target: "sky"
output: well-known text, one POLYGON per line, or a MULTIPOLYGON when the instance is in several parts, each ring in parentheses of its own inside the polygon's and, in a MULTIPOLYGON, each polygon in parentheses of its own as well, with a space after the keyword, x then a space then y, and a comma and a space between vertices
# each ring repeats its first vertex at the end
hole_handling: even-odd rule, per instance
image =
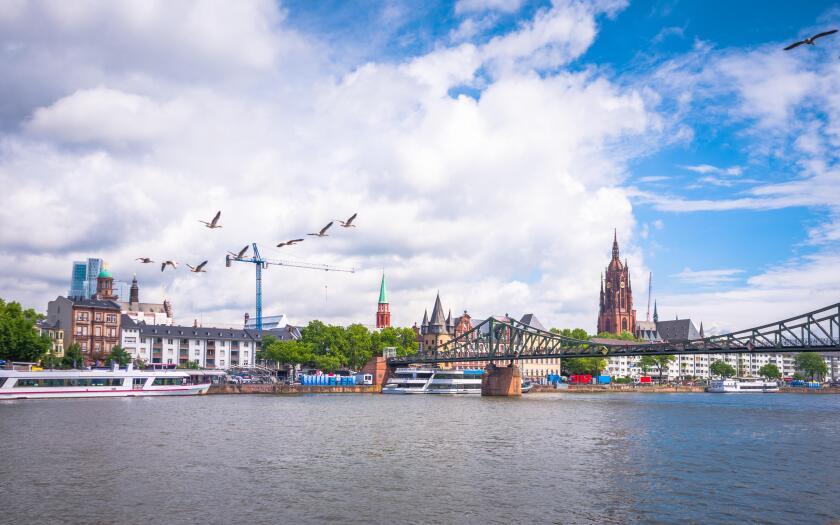
POLYGON ((386 272, 393 323, 406 326, 419 322, 439 291, 445 309, 475 316, 534 313, 545 326, 596 328, 600 274, 608 263, 614 231, 630 268, 638 320, 646 318, 648 275, 661 319, 690 317, 708 333, 721 333, 790 317, 840 301, 840 33, 787 52, 782 47, 805 36, 840 26, 840 9, 830 2, 763 2, 458 0, 444 3, 425 1, 97 1, 13 1, 0 3, 0 186, 0 296, 44 312, 48 301, 68 292, 73 260, 103 257, 118 280, 129 281, 136 273, 144 302, 172 301, 178 323, 235 326, 254 308, 254 266, 241 263, 225 268, 224 255, 256 241, 265 258, 355 268, 350 274, 269 266, 263 273, 264 315, 286 314, 297 325, 310 321, 374 324, 381 273, 386 272), (333 227, 324 239, 304 235, 357 212, 356 228, 333 227), (179 261, 177 271, 139 263, 137 257, 179 261), (193 275, 184 268, 208 259, 207 273, 193 275), (221 209, 220 230, 201 226, 221 209), (302 236, 305 242, 277 249, 277 243, 302 236))

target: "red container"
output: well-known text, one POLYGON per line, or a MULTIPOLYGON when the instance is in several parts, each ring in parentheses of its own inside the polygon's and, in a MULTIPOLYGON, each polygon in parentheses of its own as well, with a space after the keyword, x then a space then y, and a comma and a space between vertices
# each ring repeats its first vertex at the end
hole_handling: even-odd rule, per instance
POLYGON ((587 374, 582 374, 580 375, 574 375, 570 376, 570 382, 573 384, 588 384, 592 382, 592 376, 587 374))
POLYGON ((650 376, 641 376, 640 379, 640 383, 645 383, 649 384, 652 383, 651 378, 650 376))

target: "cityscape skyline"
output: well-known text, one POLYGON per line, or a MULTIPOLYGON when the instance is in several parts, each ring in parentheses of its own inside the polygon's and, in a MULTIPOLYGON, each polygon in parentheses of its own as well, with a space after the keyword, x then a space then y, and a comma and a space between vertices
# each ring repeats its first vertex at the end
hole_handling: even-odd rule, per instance
POLYGON ((593 329, 599 303, 593 293, 615 227, 638 284, 651 272, 661 316, 702 319, 708 334, 737 329, 834 302, 840 291, 837 209, 837 38, 783 53, 790 40, 839 20, 831 2, 811 2, 792 13, 775 5, 761 11, 761 21, 746 32, 698 7, 639 3, 513 2, 418 6, 372 4, 361 10, 319 9, 302 2, 224 5, 213 12, 151 3, 143 16, 95 2, 73 14, 48 4, 16 4, 0 13, 5 48, 3 99, 14 102, 0 107, 0 179, 10 187, 9 205, 0 212, 3 296, 37 309, 67 290, 66 266, 92 254, 111 262, 120 281, 136 272, 147 295, 160 293, 177 305, 179 319, 202 318, 206 324, 233 324, 253 308, 253 269, 222 266, 224 253, 252 241, 266 248, 266 256, 356 267, 353 276, 273 268, 264 275, 265 312, 334 323, 368 322, 382 267, 388 274, 393 325, 411 326, 438 289, 455 311, 537 313, 546 325, 593 329), (354 231, 276 250, 268 246, 359 211, 354 231), (139 256, 208 264, 208 274, 164 273, 133 261, 139 256), (208 232, 195 222, 223 209, 223 229, 208 232), (196 23, 184 32, 166 21, 191 15, 196 23), (109 41, 92 43, 90 35, 107 33, 109 41))

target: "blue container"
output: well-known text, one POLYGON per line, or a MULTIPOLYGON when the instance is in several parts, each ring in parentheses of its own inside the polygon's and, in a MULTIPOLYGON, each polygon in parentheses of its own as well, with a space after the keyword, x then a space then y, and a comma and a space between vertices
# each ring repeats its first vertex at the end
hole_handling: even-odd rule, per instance
POLYGON ((603 375, 598 377, 598 383, 601 384, 610 384, 611 382, 611 378, 612 377, 603 375))

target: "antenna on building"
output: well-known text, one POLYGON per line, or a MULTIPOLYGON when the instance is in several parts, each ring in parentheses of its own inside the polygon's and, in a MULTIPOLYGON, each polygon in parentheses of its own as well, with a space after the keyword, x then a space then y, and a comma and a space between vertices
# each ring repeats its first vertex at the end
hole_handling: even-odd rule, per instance
POLYGON ((647 306, 646 321, 650 323, 650 307, 652 287, 652 272, 649 272, 649 280, 648 291, 647 306))

